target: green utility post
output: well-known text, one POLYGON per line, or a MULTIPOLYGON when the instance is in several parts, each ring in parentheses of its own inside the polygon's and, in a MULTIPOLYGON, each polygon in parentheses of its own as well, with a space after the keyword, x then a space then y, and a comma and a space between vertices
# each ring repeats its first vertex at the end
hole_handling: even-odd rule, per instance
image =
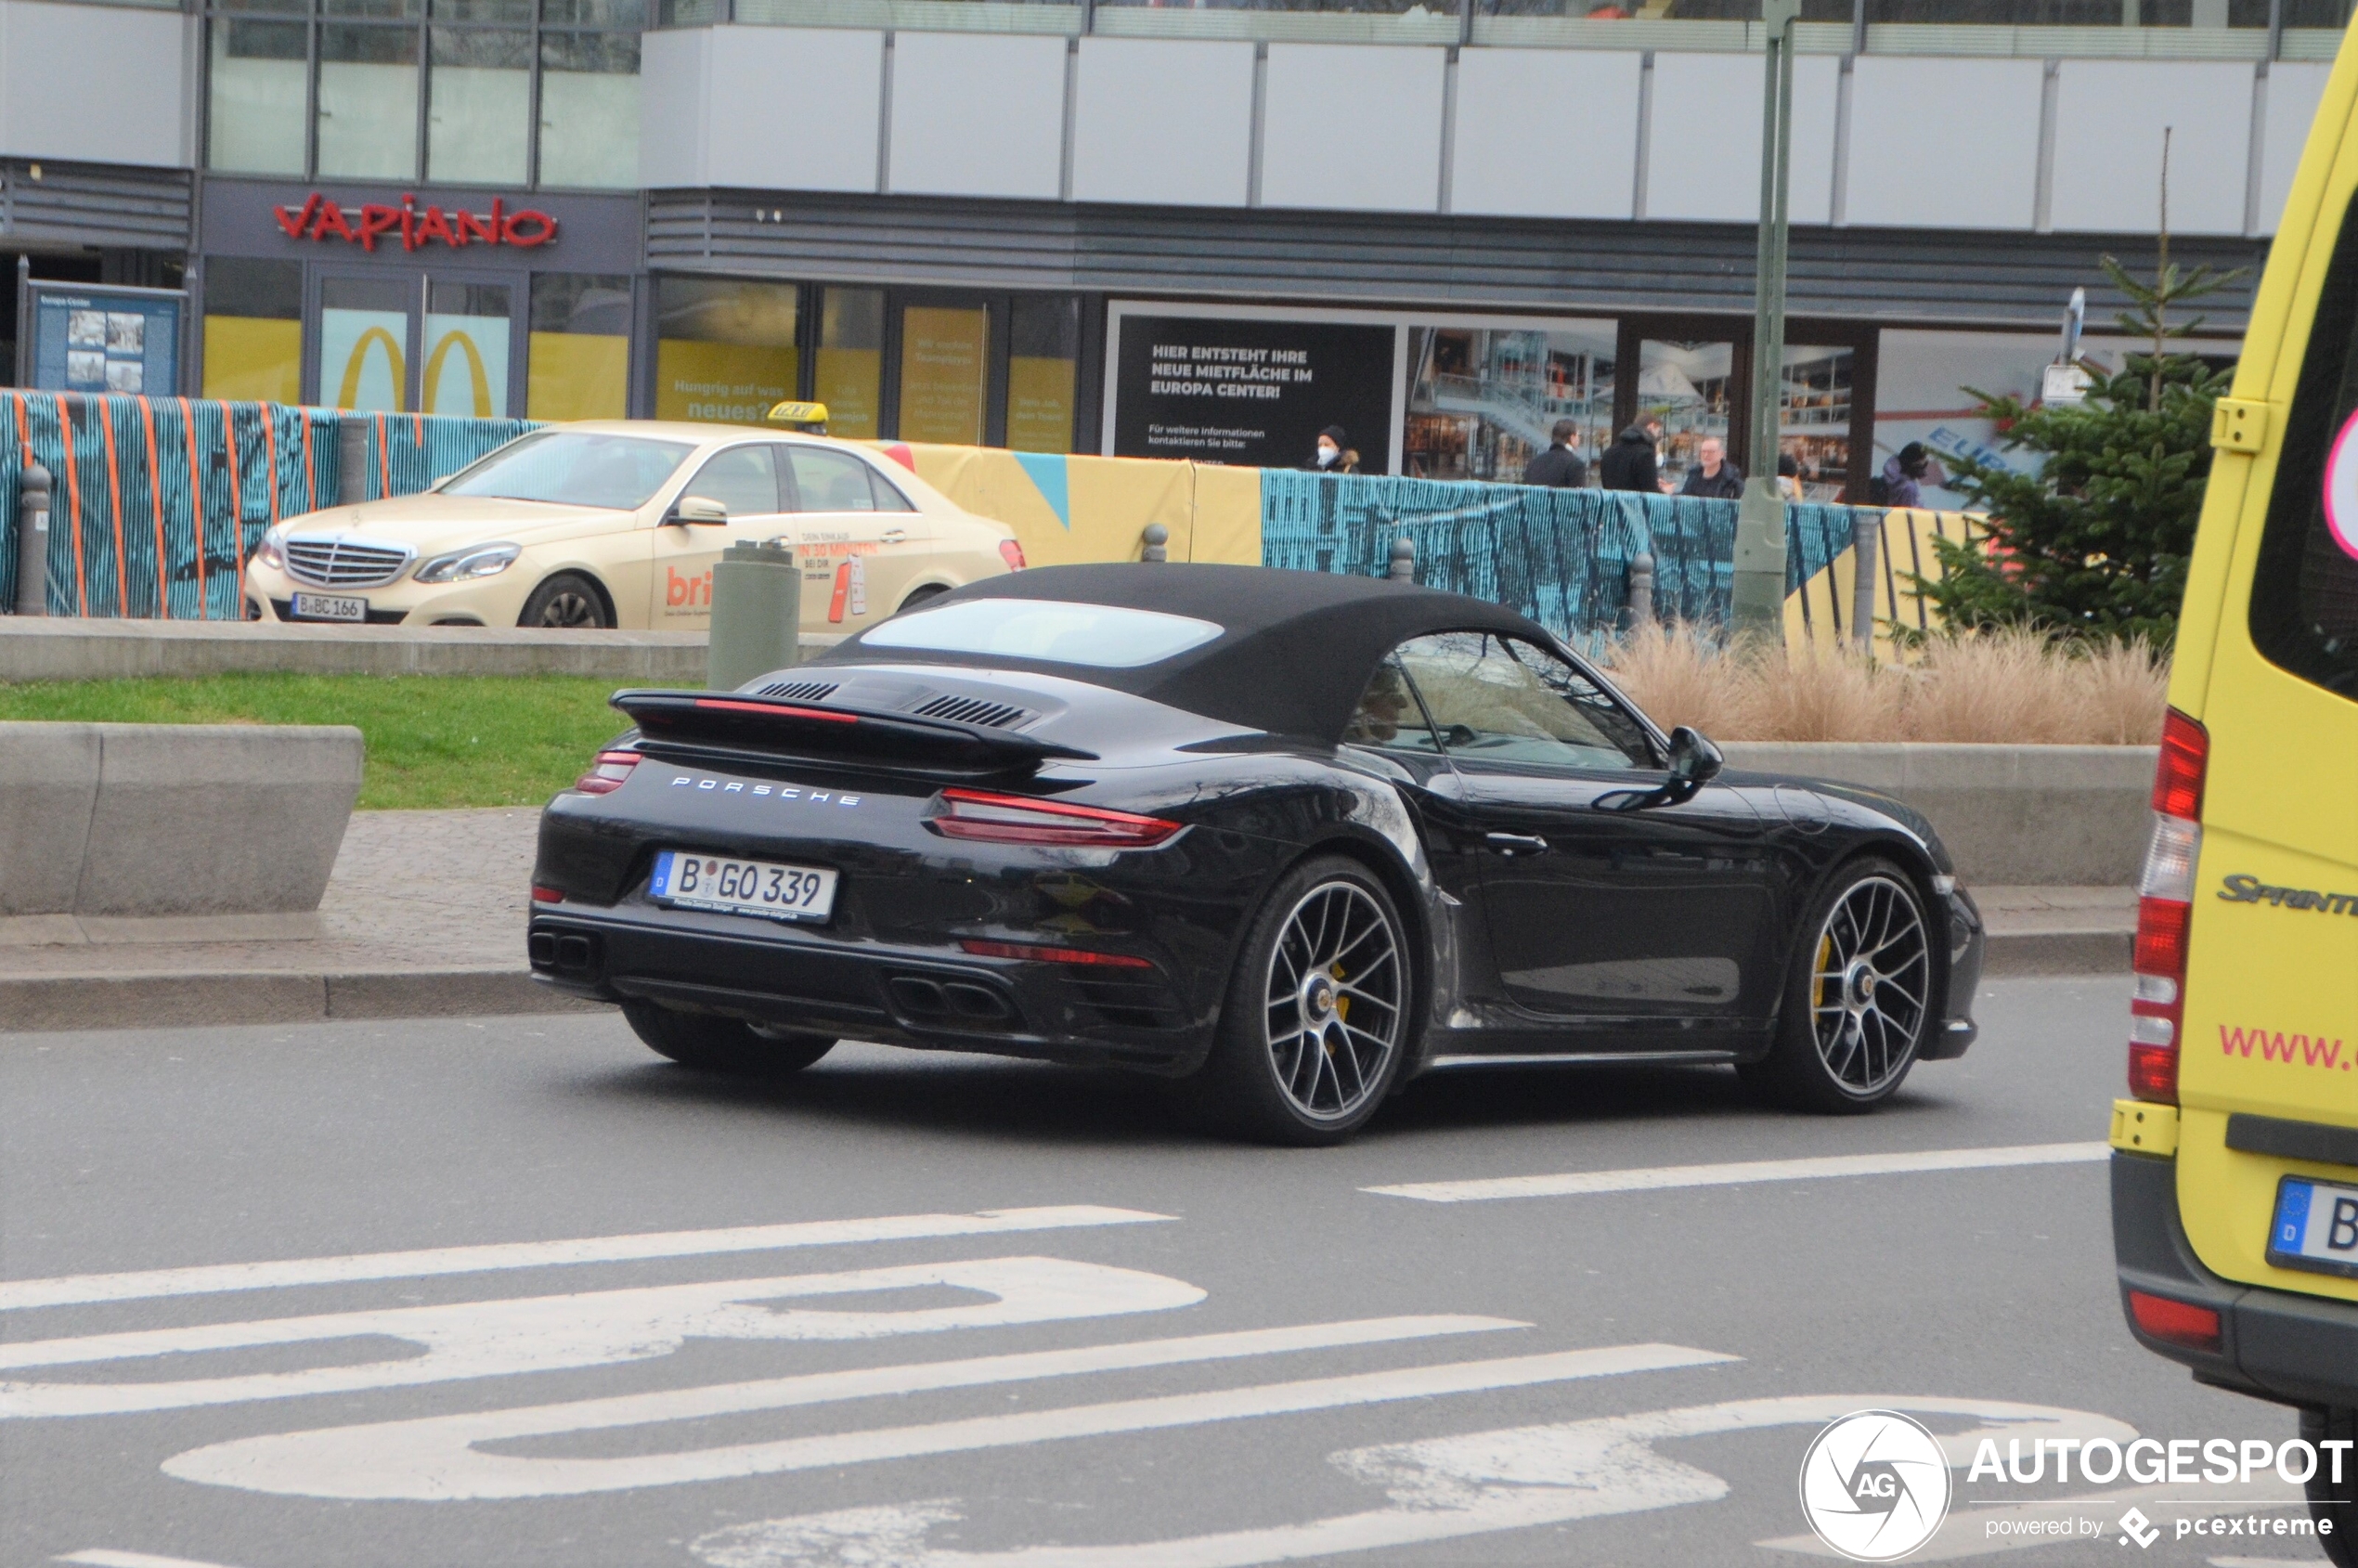
POLYGON ((1801 10, 1801 0, 1763 0, 1766 69, 1753 362, 1751 468, 1741 499, 1733 564, 1733 618, 1736 630, 1781 639, 1786 574, 1786 510, 1776 479, 1781 422, 1780 403, 1788 234, 1788 187, 1793 86, 1793 27, 1801 10))

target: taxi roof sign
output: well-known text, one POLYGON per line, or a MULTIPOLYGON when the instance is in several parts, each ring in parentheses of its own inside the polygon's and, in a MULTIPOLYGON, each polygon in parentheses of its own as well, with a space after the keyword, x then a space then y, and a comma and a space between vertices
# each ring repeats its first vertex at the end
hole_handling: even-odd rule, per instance
POLYGON ((776 403, 769 411, 765 419, 771 423, 798 425, 824 425, 828 420, 828 409, 823 403, 788 400, 776 403))

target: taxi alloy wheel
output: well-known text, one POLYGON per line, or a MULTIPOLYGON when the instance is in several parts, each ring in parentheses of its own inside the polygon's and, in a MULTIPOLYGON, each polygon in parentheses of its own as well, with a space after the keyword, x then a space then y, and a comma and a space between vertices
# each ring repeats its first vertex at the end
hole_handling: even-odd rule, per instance
POLYGON ((601 593, 587 577, 576 573, 561 573, 541 583, 529 597, 518 622, 524 628, 574 629, 606 629, 611 626, 601 593))

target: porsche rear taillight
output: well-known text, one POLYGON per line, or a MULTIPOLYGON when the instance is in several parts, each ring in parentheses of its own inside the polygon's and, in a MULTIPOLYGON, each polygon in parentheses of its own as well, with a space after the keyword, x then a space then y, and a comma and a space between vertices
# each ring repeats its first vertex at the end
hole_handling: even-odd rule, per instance
POLYGON ((1023 845, 1146 849, 1161 844, 1179 832, 1184 824, 1155 817, 1031 797, 952 788, 941 791, 926 826, 940 836, 962 840, 1023 845))
POLYGON ((2208 756, 2208 733, 2200 724, 2173 708, 2167 713, 2153 794, 2155 823, 2139 883, 2139 906, 2132 965, 2135 978, 2131 1011, 2128 1084, 2135 1099, 2176 1104, 2191 907, 2201 836, 2200 818, 2208 756))
POLYGON ((609 793, 621 787, 640 760, 640 753, 630 750, 604 750, 597 755, 590 769, 577 780, 573 787, 578 792, 594 795, 609 793))

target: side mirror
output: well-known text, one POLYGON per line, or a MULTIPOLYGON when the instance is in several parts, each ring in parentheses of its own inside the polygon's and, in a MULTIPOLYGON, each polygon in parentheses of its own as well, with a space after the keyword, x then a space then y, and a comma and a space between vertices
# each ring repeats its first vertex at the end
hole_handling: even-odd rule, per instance
POLYGON ((668 524, 697 525, 725 525, 730 520, 726 506, 720 502, 705 497, 690 495, 680 498, 665 520, 668 524))
POLYGON ((1717 747, 1698 731, 1689 726, 1678 726, 1670 738, 1668 772, 1671 784, 1684 788, 1689 795, 1717 775, 1724 766, 1724 758, 1717 747))

